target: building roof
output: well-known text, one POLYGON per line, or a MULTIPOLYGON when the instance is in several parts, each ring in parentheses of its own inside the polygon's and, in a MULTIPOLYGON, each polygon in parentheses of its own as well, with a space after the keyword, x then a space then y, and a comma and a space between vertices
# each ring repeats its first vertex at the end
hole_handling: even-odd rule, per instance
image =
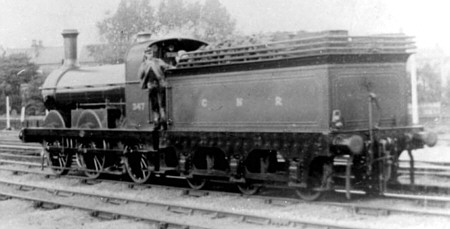
MULTIPOLYGON (((12 48, 14 49, 9 48, 3 49, 6 56, 13 54, 24 54, 28 55, 31 59, 30 61, 38 65, 59 65, 63 63, 64 57, 64 46, 53 47, 39 46, 27 48, 12 48)), ((79 49, 78 60, 81 63, 91 63, 95 62, 94 58, 90 55, 87 46, 83 46, 79 49)))
POLYGON ((58 64, 61 64, 64 58, 64 48, 62 47, 39 47, 35 53, 34 57, 30 60, 38 65, 58 64))

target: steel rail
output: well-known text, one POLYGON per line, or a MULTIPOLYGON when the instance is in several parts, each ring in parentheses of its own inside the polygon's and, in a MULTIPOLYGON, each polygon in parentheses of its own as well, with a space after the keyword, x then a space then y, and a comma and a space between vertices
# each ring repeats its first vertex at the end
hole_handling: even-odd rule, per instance
POLYGON ((39 163, 27 162, 14 160, 10 160, 0 159, 0 165, 5 164, 19 165, 31 167, 40 167, 43 166, 39 163))
MULTIPOLYGON (((30 154, 33 153, 38 154, 43 149, 42 147, 34 146, 13 145, 9 144, 8 145, 2 144, 0 144, 0 152, 6 152, 10 151, 19 152, 26 154, 30 154)), ((1 142, 4 143, 6 142, 1 142)))
MULTIPOLYGON (((415 161, 416 165, 414 169, 416 170, 414 171, 450 171, 450 162, 443 162, 423 161, 415 161), (418 166, 418 164, 429 165, 431 166, 418 166)), ((23 142, 22 145, 8 145, 0 144, 0 152, 5 151, 8 149, 20 150, 29 151, 35 151, 35 153, 39 153, 38 151, 42 151, 42 147, 37 146, 23 145, 23 142)), ((399 160, 400 164, 404 164, 405 165, 399 167, 399 171, 405 171, 409 169, 409 161, 407 160, 399 160)), ((425 174, 428 175, 433 175, 431 174, 425 174)), ((0 154, 1 156, 3 153, 0 154)))
MULTIPOLYGON (((426 170, 420 171, 414 171, 414 175, 417 176, 435 177, 450 178, 450 171, 434 170, 426 170)), ((409 171, 404 170, 400 170, 398 171, 399 175, 404 175, 409 176, 409 171)))
MULTIPOLYGON (((53 169, 51 168, 60 169, 60 167, 54 166, 50 166, 46 165, 42 166, 42 164, 40 163, 27 162, 23 161, 10 160, 0 159, 0 165, 4 164, 8 164, 17 165, 26 166, 30 168, 33 167, 37 167, 42 168, 42 167, 53 169)), ((102 174, 117 175, 121 175, 117 172, 111 171, 103 171, 99 172, 95 170, 90 169, 86 169, 75 167, 76 168, 72 167, 66 169, 69 171, 74 172, 97 172, 102 174)), ((1 157, 1 153, 0 155, 1 157)))
MULTIPOLYGON (((415 184, 416 185, 390 185, 392 188, 397 189, 409 191, 416 191, 440 193, 450 194, 450 187, 434 186, 419 185, 415 184)), ((445 173, 445 171, 439 170, 435 170, 431 168, 427 171, 424 169, 419 169, 419 171, 415 171, 415 175, 422 176, 431 176, 442 177, 447 178, 445 177, 450 177, 450 174, 445 173), (435 171, 437 172, 430 172, 435 171)), ((0 159, 0 164, 9 164, 22 165, 30 167, 42 167, 42 162, 32 163, 30 162, 16 161, 0 159)), ((103 171, 99 172, 95 170, 84 169, 82 168, 71 167, 66 169, 70 171, 81 172, 97 172, 103 174, 117 175, 121 172, 109 171, 103 171)), ((399 174, 403 175, 407 175, 407 168, 401 167, 399 170, 399 174)), ((60 169, 60 167, 56 167, 45 165, 45 167, 50 168, 60 169)), ((0 152, 0 156, 2 155, 0 152)))
MULTIPOLYGON (((406 192, 424 192, 442 194, 450 194, 450 187, 435 186, 423 185, 419 185, 415 184, 415 185, 398 184, 396 185, 389 185, 390 189, 395 190, 406 192)), ((41 168, 43 164, 39 163, 35 163, 20 161, 16 161, 0 159, 0 164, 10 164, 26 166, 30 168, 33 167, 37 167, 41 168)), ((96 172, 98 171, 86 169, 70 167, 72 168, 66 168, 72 172, 96 172)), ((118 172, 110 171, 103 171, 99 173, 113 175, 118 175, 118 172)), ((61 167, 54 167, 46 165, 45 168, 54 168, 58 169, 61 167)), ((418 175, 431 175, 429 174, 415 174, 418 175)), ((435 174, 436 176, 440 176, 442 174, 435 174)), ((398 171, 403 175, 403 171, 398 171)), ((445 173, 442 177, 447 177, 445 173)), ((183 177, 179 179, 184 179, 183 177)), ((86 180, 88 179, 90 178, 86 178, 86 180)))
MULTIPOLYGON (((416 159, 415 164, 416 162, 415 170, 420 171, 426 171, 424 170, 433 171, 450 171, 450 162, 444 162, 422 161, 417 161, 416 159), (418 164, 431 165, 429 166, 417 166, 417 164, 418 164)), ((23 142, 22 145, 8 145, 0 144, 0 151, 3 151, 3 149, 10 149, 30 151, 35 150, 35 151, 42 150, 42 147, 37 146, 23 145, 23 142)), ((406 165, 399 167, 400 172, 401 171, 410 169, 409 168, 409 161, 407 160, 400 160, 399 162, 406 165)))
MULTIPOLYGON (((416 164, 415 171, 427 171, 427 173, 422 174, 424 175, 433 175, 428 173, 434 171, 439 172, 450 171, 450 162, 442 162, 420 161, 415 161, 416 163, 420 164, 431 165, 429 166, 417 166, 416 164)), ((41 150, 42 150, 42 147, 35 146, 19 145, 4 145, 0 144, 0 152, 4 149, 12 149, 29 151, 36 150, 34 151, 41 150)), ((399 171, 401 172, 405 171, 408 172, 409 168, 409 161, 405 160, 402 160, 398 162, 406 165, 404 166, 399 167, 399 171)), ((436 174, 439 176, 447 176, 444 174, 436 174)), ((421 174, 416 174, 419 175, 423 175, 421 174)), ((2 153, 0 153, 0 155, 2 155, 2 153)))
MULTIPOLYGON (((405 191, 410 192, 424 192, 446 194, 450 194, 450 187, 435 186, 415 185, 411 185, 400 184, 396 185, 389 185, 395 190, 399 190, 405 192, 405 191)), ((25 166, 29 168, 34 167, 41 168, 42 164, 38 163, 34 163, 19 161, 13 161, 0 159, 0 164, 9 164, 25 166)), ((88 171, 95 172, 97 171, 79 168, 68 168, 69 171, 74 172, 83 172, 88 171)), ((119 174, 116 172, 103 171, 102 174, 117 175, 119 174)), ((100 182, 103 181, 112 181, 108 180, 94 179, 100 182)), ((129 185, 139 185, 130 181, 129 185)), ((84 180, 93 180, 91 179, 84 176, 84 180)), ((190 188, 187 188, 183 191, 189 192, 190 188)), ((54 168, 51 166, 44 166, 47 168, 54 168)), ((421 201, 419 196, 416 200, 421 201)), ((172 178, 177 178, 176 177, 166 176, 172 178)), ((169 187, 165 186, 161 185, 161 187, 169 187)), ((196 190, 196 192, 200 192, 200 190, 196 190)), ((58 169, 60 167, 53 167, 58 169)), ((76 179, 83 179, 80 177, 76 179)), ((179 178, 177 179, 185 179, 183 178, 179 178)), ((229 193, 228 191, 223 193, 229 193)), ((147 184, 141 184, 144 185, 149 185, 147 184)), ((70 176, 69 174, 65 176, 70 176)), ((24 172, 26 171, 21 171, 24 172)), ((269 187, 271 186, 266 186, 269 187)), ((427 200, 422 200, 425 201, 427 200)))
MULTIPOLYGON (((189 188, 171 187, 161 185, 149 184, 137 184, 130 182, 111 180, 104 180, 96 179, 89 181, 100 183, 98 182, 121 183, 127 185, 131 188, 139 187, 146 188, 155 188, 181 190, 183 194, 187 195, 198 196, 218 195, 222 196, 226 195, 231 196, 240 196, 252 199, 262 200, 267 204, 281 206, 279 205, 285 206, 293 204, 305 203, 304 201, 297 199, 282 197, 255 195, 250 196, 241 194, 220 191, 202 190, 193 190, 189 188)), ((334 202, 327 201, 325 202, 310 202, 310 204, 315 204, 319 205, 340 207, 348 210, 356 214, 369 215, 383 215, 398 214, 421 215, 425 215, 439 217, 450 217, 450 213, 441 211, 418 209, 403 209, 391 207, 376 207, 366 206, 361 204, 334 202)), ((424 196, 404 195, 391 193, 387 193, 380 196, 387 198, 400 199, 410 201, 425 206, 432 207, 450 203, 450 198, 442 198, 430 196, 424 196)), ((60 177, 58 175, 20 170, 19 172, 28 173, 32 173, 40 175, 60 177)), ((71 179, 79 179, 83 182, 87 182, 86 177, 69 175, 64 177, 71 179)), ((6 169, 12 171, 18 171, 15 169, 6 169)))
POLYGON ((109 215, 111 219, 115 219, 124 218, 128 219, 144 221, 155 224, 160 228, 176 227, 181 228, 193 228, 204 229, 207 227, 195 226, 197 225, 181 224, 177 223, 158 219, 149 217, 140 216, 114 211, 94 208, 90 208, 83 206, 75 204, 70 204, 59 201, 51 200, 40 198, 33 197, 0 191, 0 196, 6 197, 25 200, 34 202, 36 207, 49 206, 53 206, 48 208, 54 208, 65 207, 90 212, 91 216, 98 217, 102 215, 109 215))
MULTIPOLYGON (((446 161, 447 162, 430 161, 416 160, 414 160, 414 161, 417 167, 417 164, 426 164, 438 166, 446 166, 450 168, 450 162, 446 161)), ((409 167, 410 160, 399 160, 400 165, 401 164, 404 164, 408 166, 409 167)))
POLYGON ((41 157, 37 155, 29 155, 27 154, 23 155, 19 154, 9 153, 0 152, 0 157, 14 158, 23 159, 28 159, 28 160, 30 159, 41 160, 41 157))
POLYGON ((42 147, 40 146, 36 146, 24 145, 24 143, 18 142, 17 141, 18 145, 12 144, 0 144, 0 148, 11 148, 16 149, 33 150, 42 150, 42 147))
MULTIPOLYGON (((433 192, 442 193, 450 193, 450 188, 448 188, 437 186, 430 186, 412 185, 414 186, 406 185, 394 185, 395 188, 402 190, 406 190, 410 189, 413 191, 428 191, 433 190, 433 192)), ((6 163, 11 164, 22 165, 30 167, 42 167, 42 163, 29 163, 21 161, 22 162, 16 161, 4 160, 0 159, 0 164, 6 163)), ((94 170, 90 170, 79 168, 68 168, 68 170, 72 171, 81 172, 88 171, 97 172, 94 170)), ((21 149, 30 149, 28 148, 37 149, 41 149, 41 147, 27 146, 16 146, 21 149)), ((422 162, 425 163, 429 163, 435 165, 440 165, 440 162, 422 162)), ((104 172, 106 171, 100 173, 118 175, 114 172, 104 172)), ((35 156, 24 155, 24 157, 30 157, 30 158, 34 157, 37 159, 39 158, 35 156)), ((402 168, 398 171, 401 173, 408 168, 402 168)), ((424 173, 422 174, 415 174, 418 175, 434 175, 429 173, 424 173)), ((445 176, 448 174, 434 174, 440 176, 445 176)), ((54 168, 51 166, 44 166, 48 168, 54 168)), ((444 167, 447 163, 442 163, 444 167)), ((422 169, 418 172, 421 173, 422 169)), ((9 146, 14 148, 15 146, 9 146)), ((2 146, 0 144, 0 149, 2 146)), ((0 154, 0 156, 5 154, 0 154)), ((425 202, 428 200, 424 200, 425 202)), ((53 167, 56 168, 60 167, 53 167)), ((420 197, 419 200, 420 202, 420 197)))
POLYGON ((153 206, 165 208, 168 211, 176 213, 192 215, 196 213, 199 214, 211 214, 218 218, 228 217, 241 219, 240 220, 245 223, 262 223, 270 225, 283 226, 292 226, 321 227, 333 229, 354 228, 358 228, 352 226, 331 224, 329 223, 320 223, 304 220, 296 220, 284 218, 274 218, 251 214, 237 213, 212 209, 186 206, 153 201, 145 201, 115 196, 110 196, 63 189, 51 188, 14 182, 0 180, 0 184, 11 186, 17 186, 26 190, 42 190, 47 191, 55 195, 62 195, 67 194, 72 196, 76 195, 97 198, 101 199, 104 203, 121 204, 126 204, 130 203, 141 204, 147 206, 153 206))
POLYGON ((382 196, 388 198, 398 199, 402 199, 411 201, 415 201, 419 204, 425 206, 437 206, 441 207, 443 205, 449 205, 450 203, 450 197, 430 196, 421 196, 405 194, 391 193, 387 192, 382 195, 382 196))

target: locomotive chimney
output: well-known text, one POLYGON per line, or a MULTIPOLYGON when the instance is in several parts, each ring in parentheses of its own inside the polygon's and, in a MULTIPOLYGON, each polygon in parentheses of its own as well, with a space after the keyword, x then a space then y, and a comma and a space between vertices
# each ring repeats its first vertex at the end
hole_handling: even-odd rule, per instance
POLYGON ((140 32, 137 34, 136 41, 138 43, 146 42, 150 40, 151 38, 151 34, 152 36, 151 32, 150 32, 144 31, 146 32, 140 32))
POLYGON ((64 66, 69 68, 74 67, 78 67, 77 54, 77 41, 78 31, 73 29, 69 29, 71 30, 63 30, 62 35, 64 39, 64 51, 65 53, 64 66))

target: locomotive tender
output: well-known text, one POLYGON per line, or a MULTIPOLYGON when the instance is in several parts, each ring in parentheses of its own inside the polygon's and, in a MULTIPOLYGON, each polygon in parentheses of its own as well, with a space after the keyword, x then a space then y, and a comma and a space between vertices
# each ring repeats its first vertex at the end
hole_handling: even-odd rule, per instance
POLYGON ((48 161, 55 173, 66 174, 74 162, 93 179, 104 173, 128 173, 133 181, 143 183, 154 175, 185 177, 192 188, 200 189, 209 181, 223 181, 235 183, 243 193, 252 194, 265 185, 295 189, 302 199, 315 200, 325 191, 341 187, 347 190, 360 189, 371 192, 383 192, 391 182, 396 182, 399 155, 403 152, 434 145, 437 140, 435 133, 425 132, 423 127, 410 124, 407 107, 408 90, 406 62, 414 47, 413 38, 398 34, 352 37, 345 31, 328 31, 302 34, 294 39, 270 43, 205 50, 206 43, 195 39, 173 38, 136 43, 127 54, 125 64, 84 68, 77 65, 76 54, 77 30, 65 30, 66 61, 63 67, 49 75, 42 87, 46 107, 49 111, 42 127, 23 128, 19 137, 25 142, 41 142, 47 154, 48 161), (165 72, 168 85, 166 89, 166 109, 169 125, 168 130, 154 130, 147 91, 140 88, 138 70, 143 58, 144 51, 152 45, 159 46, 158 57, 177 66, 165 72), (182 49, 189 55, 175 64, 175 54, 182 49))

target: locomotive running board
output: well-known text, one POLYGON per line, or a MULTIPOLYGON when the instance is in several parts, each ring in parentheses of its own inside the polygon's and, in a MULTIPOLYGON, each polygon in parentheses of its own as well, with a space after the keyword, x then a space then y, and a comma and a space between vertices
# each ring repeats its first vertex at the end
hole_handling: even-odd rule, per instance
POLYGON ((91 141, 100 140, 127 141, 134 142, 139 141, 144 142, 157 142, 155 138, 158 134, 151 130, 143 130, 121 129, 101 129, 65 128, 52 128, 32 127, 21 129, 19 134, 19 138, 25 143, 34 142, 38 143, 42 143, 46 139, 58 139, 63 137, 67 138, 82 139, 87 139, 91 141))

